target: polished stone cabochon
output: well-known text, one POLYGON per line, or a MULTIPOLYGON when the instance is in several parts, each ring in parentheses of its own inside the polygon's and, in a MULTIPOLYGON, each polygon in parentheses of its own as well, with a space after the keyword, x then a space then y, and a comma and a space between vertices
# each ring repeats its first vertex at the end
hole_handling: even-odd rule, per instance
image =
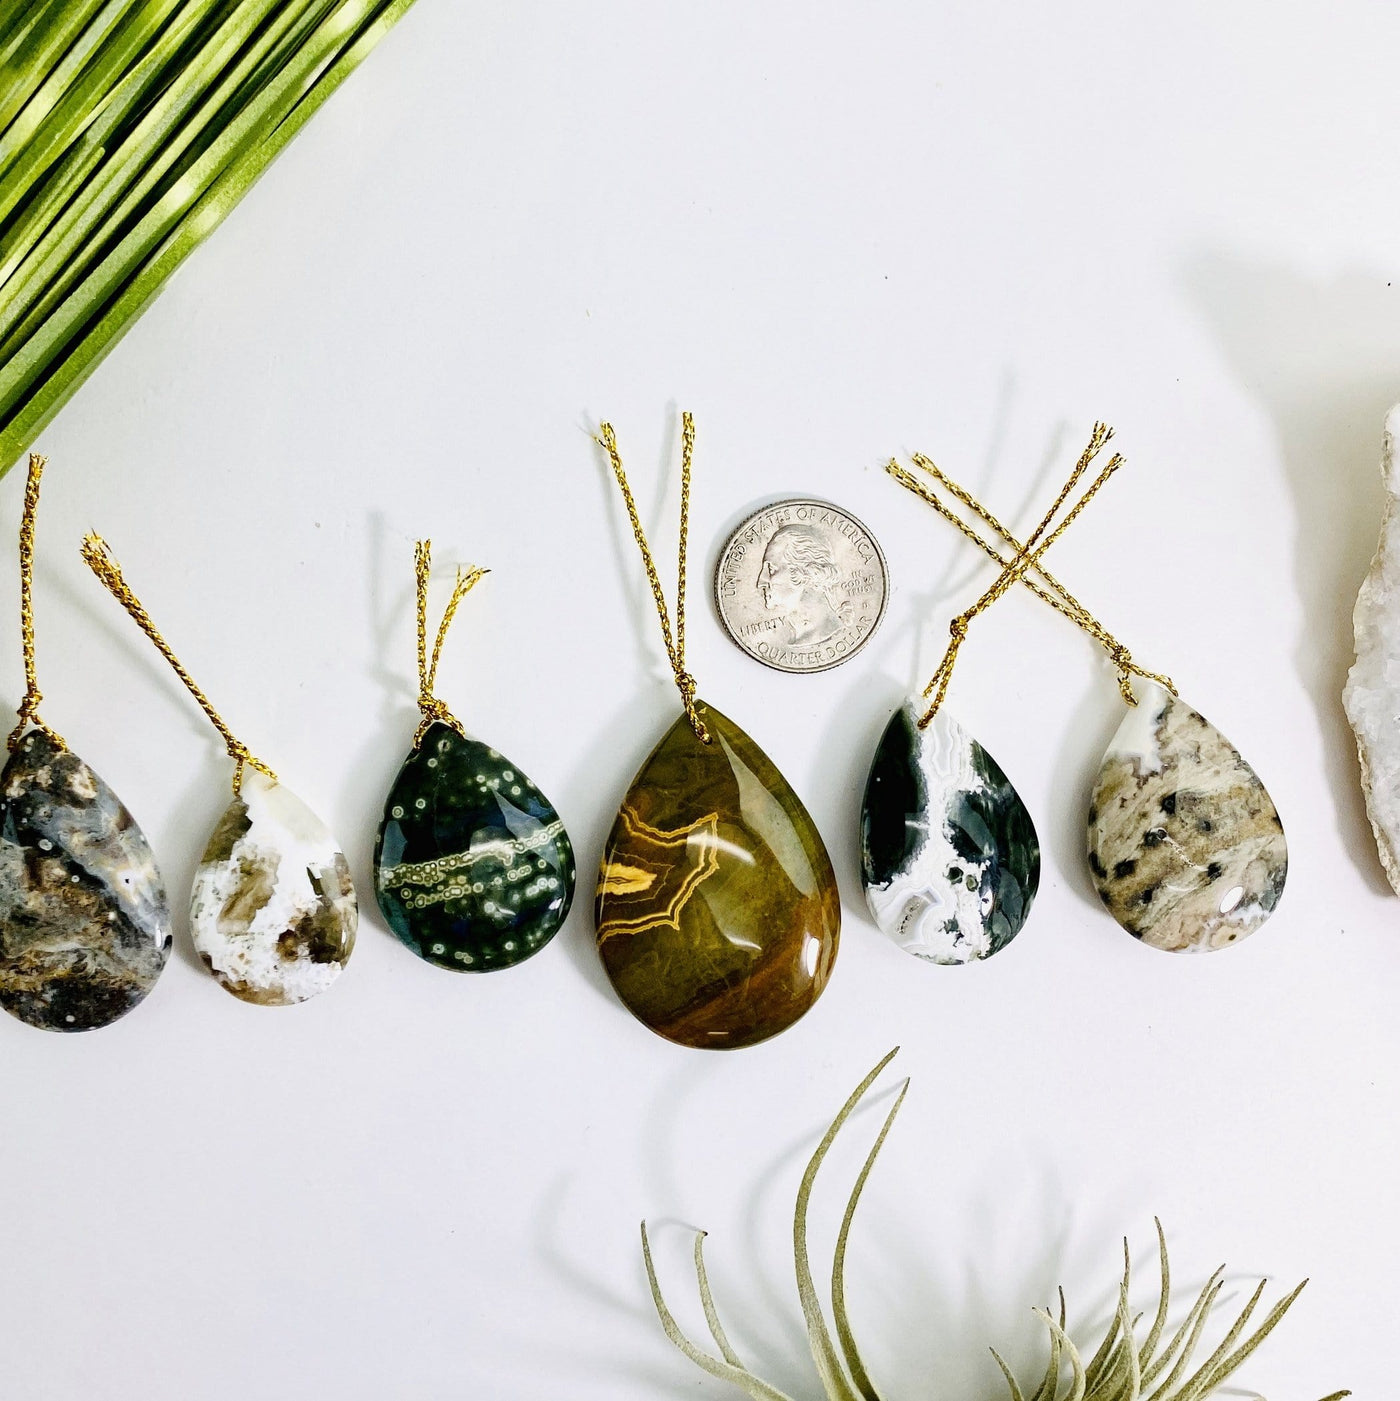
POLYGON ((324 823, 287 787, 249 768, 235 797, 216 827, 196 871, 190 903, 191 931, 195 948, 220 985, 239 999, 261 1005, 295 1005, 326 990, 338 977, 353 948, 359 910, 346 858, 324 823))
POLYGON ((1288 866, 1287 845, 1277 809, 1254 771, 1222 733, 1189 706, 1153 682, 1141 689, 1139 705, 1129 710, 1106 753, 1092 795, 1088 821, 1089 866, 1101 900, 1121 926, 1150 946, 1174 952, 1212 951, 1234 944, 1258 929, 1274 910, 1283 892, 1288 866))
POLYGON ((752 1045, 785 1030, 810 1009, 826 985, 837 952, 840 924, 840 899, 827 851, 806 809, 768 757, 740 728, 712 707, 700 707, 711 742, 702 744, 684 715, 667 731, 633 781, 606 843, 594 910, 600 959, 621 1000, 648 1028, 681 1045, 718 1050, 752 1045))
POLYGON ((862 872, 867 901, 876 924, 905 951, 938 964, 963 964, 988 957, 1005 947, 1026 923, 1038 886, 1041 856, 1034 824, 1021 798, 989 753, 943 708, 920 730, 920 707, 910 700, 891 719, 879 743, 868 778, 861 813, 862 872))
POLYGON ((567 915, 577 879, 572 847, 558 812, 530 779, 500 753, 437 720, 405 760, 386 803, 374 857, 377 902, 390 927, 409 948, 429 962, 456 971, 483 972, 512 966, 539 951, 555 934, 567 915))
POLYGON ((34 1027, 60 1031, 81 1031, 106 1026, 132 1009, 150 992, 167 961, 171 945, 171 922, 164 884, 147 839, 116 795, 83 761, 36 729, 26 733, 0 774, 0 1007, 34 1027))

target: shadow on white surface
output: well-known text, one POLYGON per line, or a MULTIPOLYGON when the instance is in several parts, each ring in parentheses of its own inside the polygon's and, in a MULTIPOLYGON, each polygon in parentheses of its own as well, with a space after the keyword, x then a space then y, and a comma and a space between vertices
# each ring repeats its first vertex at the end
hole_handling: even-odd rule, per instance
POLYGON ((391 549, 393 536, 383 511, 372 511, 367 518, 365 588, 372 643, 369 671, 381 698, 367 738, 345 765, 341 804, 352 812, 368 800, 372 816, 344 847, 360 903, 360 940, 372 928, 376 937, 398 942, 379 913, 373 867, 373 850, 384 802, 409 751, 418 717, 411 652, 399 659, 400 639, 412 633, 405 620, 413 614, 416 596, 411 553, 391 549))
POLYGON ((1119 695, 1114 672, 1104 662, 1098 647, 1083 647, 1092 675, 1057 746, 1052 781, 1055 806, 1048 814, 1043 845, 1053 856, 1055 874, 1080 901, 1092 908, 1110 933, 1118 928, 1105 909, 1091 880, 1087 859, 1087 813, 1105 751, 1122 720, 1125 708, 1119 695))
MULTIPOLYGON (((647 459, 636 444, 654 440, 655 423, 631 425, 613 422, 619 453, 656 568, 673 630, 676 626, 677 561, 681 470, 681 414, 674 400, 665 407, 664 425, 654 481, 649 477, 639 479, 636 463, 647 459)), ((607 452, 596 439, 602 422, 611 421, 607 414, 595 419, 584 413, 579 423, 591 446, 608 527, 612 567, 623 582, 630 609, 630 618, 605 620, 613 635, 627 628, 641 667, 666 675, 667 658, 650 583, 607 452)), ((690 576, 686 594, 693 607, 696 586, 705 581, 695 579, 695 564, 703 555, 692 538, 686 545, 690 576)), ((704 489, 707 473, 700 462, 702 449, 697 433, 691 498, 704 489)), ((600 543, 594 547, 599 560, 607 558, 600 543)))
MULTIPOLYGON (((915 448, 967 491, 1017 538, 1023 540, 1045 514, 1061 482, 1067 477, 1075 459, 1067 456, 1072 434, 1070 425, 1062 420, 1049 430, 1045 449, 1014 506, 998 498, 998 480, 1007 475, 1004 462, 1005 444, 1013 412, 1015 380, 1009 371, 1004 374, 989 441, 980 472, 971 477, 959 463, 950 462, 924 447, 915 448)), ((913 595, 915 618, 919 633, 936 638, 935 665, 946 643, 946 622, 959 611, 971 605, 996 577, 1000 566, 928 506, 891 481, 891 488, 908 496, 909 507, 927 518, 931 538, 947 540, 947 562, 923 590, 913 595)), ((940 490, 940 497, 990 542, 1002 548, 993 531, 940 490)), ((1014 481, 1022 475, 1013 468, 1009 475, 1014 481)), ((1085 425, 1083 435, 1087 439, 1090 425, 1085 425)))
POLYGON ((1351 612, 1379 535, 1383 496, 1379 468, 1384 413, 1400 398, 1400 290, 1386 292, 1377 278, 1356 273, 1324 281, 1232 251, 1203 250, 1186 261, 1180 275, 1186 291, 1214 333, 1241 383, 1272 418, 1288 480, 1295 496, 1297 528, 1294 579, 1306 624, 1293 652, 1296 671, 1316 710, 1339 836, 1374 893, 1388 892, 1364 806, 1355 743, 1342 708, 1341 693, 1354 654, 1351 612))

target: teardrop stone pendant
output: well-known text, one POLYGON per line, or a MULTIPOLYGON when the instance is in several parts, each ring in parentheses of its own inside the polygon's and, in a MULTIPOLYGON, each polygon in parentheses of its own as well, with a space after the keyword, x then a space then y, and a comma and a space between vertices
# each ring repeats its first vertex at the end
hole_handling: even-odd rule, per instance
POLYGON ((1128 711, 1104 757, 1092 797, 1088 825, 1090 869, 1102 901, 1122 927, 1148 945, 1170 951, 1212 951, 1239 941, 1261 926, 1278 904, 1287 874, 1287 846, 1278 812, 1260 780, 1224 735, 1190 707, 1153 682, 1142 689, 1138 706, 1128 711))
POLYGON ((434 721, 406 759, 387 800, 375 850, 376 889, 380 910, 397 936, 422 959, 455 971, 483 972, 513 966, 545 946, 564 922, 573 896, 576 872, 572 846, 558 813, 537 787, 499 752, 464 736, 443 721, 434 721))
POLYGON ((336 980, 352 950, 358 921, 358 907, 347 860, 327 828, 310 809, 284 786, 249 767, 242 778, 241 788, 211 836, 196 872, 189 909, 194 946, 212 974, 228 992, 246 1002, 276 1006, 295 1005, 327 989, 336 980))
POLYGON ((805 808, 768 757, 744 732, 712 707, 698 707, 712 740, 702 744, 685 714, 669 729, 632 782, 605 846, 595 908, 598 950, 606 971, 623 1003, 649 1028, 672 1041, 695 1048, 736 1048, 755 1044, 790 1027, 812 1006, 826 985, 836 955, 840 928, 840 897, 826 848, 805 808))
POLYGON ((891 719, 878 745, 867 783, 861 817, 862 870, 867 901, 876 924, 905 951, 938 964, 962 964, 989 957, 1007 945, 1023 927, 1038 888, 1041 855, 1034 824, 1019 795, 989 753, 943 708, 920 730, 920 709, 910 700, 891 719))
POLYGON ((148 994, 166 964, 171 945, 171 923, 164 885, 146 838, 118 797, 81 759, 37 729, 27 732, 0 774, 0 1006, 31 1026, 58 1031, 81 1031, 106 1026, 132 1009, 148 994))

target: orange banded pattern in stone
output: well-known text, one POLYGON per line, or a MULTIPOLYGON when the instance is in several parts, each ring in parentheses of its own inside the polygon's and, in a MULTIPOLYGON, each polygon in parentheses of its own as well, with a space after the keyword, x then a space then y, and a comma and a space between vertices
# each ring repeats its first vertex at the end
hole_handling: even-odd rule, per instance
POLYGON ((704 705, 700 710, 713 742, 704 745, 682 715, 662 739, 631 784, 607 843, 601 866, 595 913, 599 956, 622 1001, 648 1028, 677 1043, 704 1048, 737 1048, 757 1043, 789 1027, 810 1008, 824 988, 836 955, 840 923, 839 895, 828 854, 811 818, 778 769, 746 734, 720 713, 704 705))

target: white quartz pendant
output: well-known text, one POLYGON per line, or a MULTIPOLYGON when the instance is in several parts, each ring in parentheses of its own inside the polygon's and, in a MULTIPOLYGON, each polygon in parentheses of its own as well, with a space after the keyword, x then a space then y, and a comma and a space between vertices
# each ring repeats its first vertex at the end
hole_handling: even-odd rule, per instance
POLYGON ((284 786, 249 767, 237 795, 214 830, 196 873, 189 909, 194 945, 210 971, 229 992, 245 1001, 265 1005, 294 1005, 323 992, 335 981, 352 951, 359 912, 347 861, 329 830, 311 810, 284 786))

